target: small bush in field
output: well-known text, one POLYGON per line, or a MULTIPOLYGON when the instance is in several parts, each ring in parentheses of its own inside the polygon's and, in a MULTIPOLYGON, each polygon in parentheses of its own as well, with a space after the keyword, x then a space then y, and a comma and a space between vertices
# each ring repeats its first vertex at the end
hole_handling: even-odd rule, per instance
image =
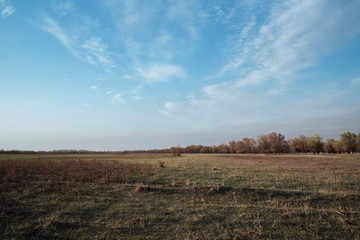
POLYGON ((171 152, 173 155, 174 156, 181 156, 181 148, 179 144, 178 146, 174 147, 176 146, 170 148, 171 152))

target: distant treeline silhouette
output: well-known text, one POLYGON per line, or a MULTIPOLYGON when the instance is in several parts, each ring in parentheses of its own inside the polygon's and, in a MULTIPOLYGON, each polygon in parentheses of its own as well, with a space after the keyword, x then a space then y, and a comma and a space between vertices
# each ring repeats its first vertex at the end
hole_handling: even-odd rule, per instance
POLYGON ((190 145, 185 147, 175 146, 168 149, 136 150, 112 151, 100 151, 78 150, 63 150, 41 151, 17 150, 7 150, 1 149, 0 154, 105 154, 152 153, 171 153, 175 156, 179 156, 182 153, 238 153, 236 154, 245 153, 318 153, 351 153, 356 151, 360 151, 360 133, 356 134, 349 132, 343 132, 338 140, 332 139, 327 139, 324 142, 323 139, 319 134, 309 137, 302 135, 286 141, 285 136, 280 133, 272 132, 266 135, 260 135, 257 140, 250 138, 244 138, 241 140, 235 141, 231 141, 227 144, 223 143, 218 145, 209 146, 197 145, 190 145))
POLYGON ((170 149, 162 149, 142 150, 134 150, 114 151, 99 151, 79 150, 60 150, 42 151, 22 150, 8 150, 0 149, 0 154, 119 154, 138 153, 138 154, 145 153, 171 153, 170 149))
POLYGON ((238 153, 236 154, 245 153, 320 153, 351 153, 356 151, 360 151, 360 133, 356 134, 349 132, 342 133, 339 140, 332 139, 328 139, 324 142, 322 137, 317 134, 314 136, 309 137, 302 135, 285 141, 285 136, 280 133, 272 132, 268 134, 259 136, 257 140, 250 138, 244 138, 238 141, 231 141, 227 144, 223 143, 219 145, 208 146, 198 145, 191 145, 183 148, 179 146, 175 146, 170 149, 174 156, 178 156, 182 153, 238 153))

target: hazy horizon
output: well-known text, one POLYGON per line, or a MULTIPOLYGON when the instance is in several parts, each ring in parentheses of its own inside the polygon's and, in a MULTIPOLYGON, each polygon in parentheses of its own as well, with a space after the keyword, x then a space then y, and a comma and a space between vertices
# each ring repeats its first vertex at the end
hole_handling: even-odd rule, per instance
POLYGON ((360 0, 314 1, 310 0, 292 1, 285 0, 267 1, 119 1, 113 0, 95 1, 30 1, 0 0, 0 149, 42 150, 75 149, 107 151, 168 148, 179 144, 183 146, 194 144, 215 145, 247 137, 256 139, 260 135, 278 131, 288 139, 302 134, 308 136, 319 134, 325 139, 330 138, 338 139, 341 132, 360 133, 360 0))

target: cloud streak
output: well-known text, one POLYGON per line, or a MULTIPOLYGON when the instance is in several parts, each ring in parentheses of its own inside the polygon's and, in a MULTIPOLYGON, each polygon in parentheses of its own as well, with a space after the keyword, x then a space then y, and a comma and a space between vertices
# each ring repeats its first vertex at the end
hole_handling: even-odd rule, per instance
POLYGON ((44 31, 52 35, 63 45, 72 53, 75 54, 75 51, 73 50, 74 40, 70 38, 68 34, 52 19, 48 17, 44 17, 44 23, 40 28, 44 31))
MULTIPOLYGON (((205 120, 214 119, 218 121, 225 116, 229 119, 240 122, 251 116, 255 119, 268 115, 273 108, 271 107, 261 113, 251 110, 266 106, 266 100, 272 101, 285 92, 281 89, 290 89, 286 86, 298 83, 295 75, 317 63, 323 57, 330 53, 350 39, 360 33, 360 16, 357 12, 360 8, 360 1, 349 1, 345 3, 340 1, 316 1, 306 0, 302 1, 288 1, 273 6, 268 21, 260 26, 254 17, 239 33, 229 36, 231 47, 227 49, 230 60, 215 74, 206 78, 218 83, 205 85, 197 101, 192 100, 187 102, 186 108, 198 109, 205 120), (247 93, 250 88, 252 95, 247 93), (216 111, 208 111, 215 108, 216 111)), ((172 109, 165 106, 163 114, 171 116, 172 109)), ((194 119, 199 116, 191 115, 193 111, 188 111, 188 117, 194 119)))
POLYGON ((43 19, 43 23, 40 25, 40 29, 54 36, 60 43, 66 47, 71 54, 77 57, 94 65, 98 65, 103 66, 107 71, 114 66, 113 62, 109 56, 106 44, 102 43, 100 38, 93 37, 87 38, 87 35, 79 36, 74 36, 70 33, 64 30, 56 21, 49 17, 45 16, 43 19))
POLYGON ((12 15, 14 13, 14 9, 12 5, 10 5, 9 1, 5 0, 0 0, 0 14, 1 18, 5 19, 12 15))
POLYGON ((151 64, 145 66, 141 66, 137 68, 137 71, 140 77, 141 81, 143 81, 146 83, 150 84, 160 82, 166 82, 172 79, 180 79, 184 77, 185 76, 185 72, 181 67, 176 65, 166 64, 151 63, 151 64))

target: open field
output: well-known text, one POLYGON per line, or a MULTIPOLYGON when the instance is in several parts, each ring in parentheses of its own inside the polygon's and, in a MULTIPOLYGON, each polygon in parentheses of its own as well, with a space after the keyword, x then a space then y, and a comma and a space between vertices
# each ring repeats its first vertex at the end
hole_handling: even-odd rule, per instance
POLYGON ((168 154, 91 154, 59 155, 49 154, 9 155, 0 155, 0 239, 7 239, 360 239, 360 154, 348 155, 294 155, 290 154, 274 155, 190 154, 179 157, 173 157, 168 154))

